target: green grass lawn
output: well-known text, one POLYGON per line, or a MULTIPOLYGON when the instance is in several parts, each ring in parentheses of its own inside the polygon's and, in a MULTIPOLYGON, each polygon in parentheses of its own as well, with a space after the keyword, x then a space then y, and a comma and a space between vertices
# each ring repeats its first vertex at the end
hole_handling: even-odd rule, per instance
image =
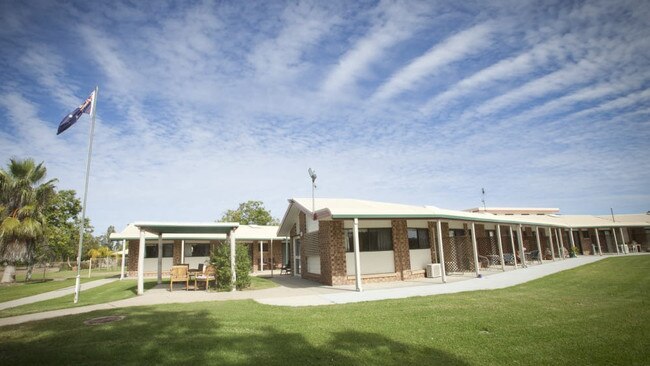
POLYGON ((251 276, 251 285, 249 288, 245 289, 246 291, 251 290, 257 290, 271 288, 279 286, 274 282, 268 279, 263 277, 251 276))
MULTIPOLYGON (((70 278, 57 273, 56 277, 46 277, 46 281, 42 281, 42 277, 36 276, 33 281, 27 282, 23 282, 23 281, 10 284, 4 284, 0 285, 0 302, 9 301, 46 292, 53 291, 72 286, 74 286, 76 273, 72 274, 70 271, 66 271, 70 278)), ((83 283, 109 277, 113 276, 114 272, 105 272, 102 274, 98 274, 90 278, 82 276, 80 281, 83 283)))
POLYGON ((507 289, 342 305, 296 308, 266 306, 250 301, 232 301, 166 305, 108 310, 0 328, 0 364, 178 364, 349 365, 486 365, 570 364, 578 365, 647 365, 650 358, 648 343, 650 336, 650 255, 608 259, 507 289), (125 315, 124 321, 86 327, 84 320, 103 315, 125 315))
MULTIPOLYGON (((137 293, 137 281, 131 280, 117 281, 87 290, 81 292, 78 303, 74 304, 72 294, 57 298, 11 308, 0 311, 0 318, 53 310, 97 304, 120 300, 135 296, 137 293)), ((158 282, 154 279, 147 279, 144 283, 145 290, 154 287, 158 282)), ((170 282, 166 281, 167 285, 170 282)))

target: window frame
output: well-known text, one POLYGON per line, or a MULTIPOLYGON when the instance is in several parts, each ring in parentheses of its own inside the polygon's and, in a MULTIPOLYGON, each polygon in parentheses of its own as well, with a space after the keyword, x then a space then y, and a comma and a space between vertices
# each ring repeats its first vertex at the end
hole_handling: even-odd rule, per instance
MULTIPOLYGON (((371 252, 394 251, 394 246, 392 232, 392 228, 359 228, 359 252, 371 252), (385 238, 387 232, 390 244, 388 249, 380 249, 379 246, 380 233, 384 233, 383 235, 385 238), (377 243, 371 243, 371 237, 376 238, 377 243), (377 233, 374 236, 373 233, 377 233)), ((344 242, 346 253, 354 252, 353 237, 353 229, 345 229, 345 238, 344 242)))
POLYGON ((409 246, 409 250, 426 249, 431 249, 431 243, 429 234, 429 230, 424 228, 407 228, 407 237, 409 246), (423 238, 426 238, 426 246, 422 246, 423 238), (412 232, 415 232, 415 238, 410 237, 412 232))

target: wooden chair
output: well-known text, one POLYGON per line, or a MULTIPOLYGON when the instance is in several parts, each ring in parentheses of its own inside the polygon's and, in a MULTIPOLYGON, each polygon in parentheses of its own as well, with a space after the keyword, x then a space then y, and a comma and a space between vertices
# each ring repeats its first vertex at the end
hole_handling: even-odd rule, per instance
POLYGON ((186 285, 185 290, 187 290, 189 286, 189 265, 173 265, 170 271, 170 292, 173 291, 173 282, 185 282, 186 285))
POLYGON ((291 264, 290 262, 287 264, 282 266, 280 274, 291 274, 291 264))
POLYGON ((216 284, 216 268, 212 265, 206 265, 208 266, 204 266, 203 271, 202 273, 196 275, 194 278, 195 283, 194 284, 195 291, 198 287, 198 282, 204 282, 206 283, 205 287, 206 291, 208 290, 210 281, 215 281, 216 284))

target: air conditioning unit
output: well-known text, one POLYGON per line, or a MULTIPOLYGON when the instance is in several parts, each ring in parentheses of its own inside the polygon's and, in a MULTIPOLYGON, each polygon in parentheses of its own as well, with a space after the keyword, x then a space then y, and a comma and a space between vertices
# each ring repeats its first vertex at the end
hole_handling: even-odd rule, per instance
POLYGON ((426 269, 426 275, 428 278, 432 278, 441 277, 441 267, 439 263, 433 263, 431 264, 427 264, 426 269))

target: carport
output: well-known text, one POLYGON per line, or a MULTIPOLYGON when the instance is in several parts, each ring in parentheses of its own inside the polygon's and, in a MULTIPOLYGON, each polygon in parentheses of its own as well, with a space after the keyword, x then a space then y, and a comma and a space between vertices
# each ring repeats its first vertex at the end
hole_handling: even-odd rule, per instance
POLYGON ((133 224, 139 229, 140 234, 139 241, 137 285, 137 294, 141 296, 144 292, 144 264, 145 242, 146 233, 150 233, 158 236, 158 260, 157 273, 158 283, 162 282, 162 258, 163 234, 225 234, 227 242, 230 244, 230 262, 233 283, 236 279, 235 262, 235 231, 239 225, 238 223, 220 222, 196 223, 162 222, 137 222, 133 224))

